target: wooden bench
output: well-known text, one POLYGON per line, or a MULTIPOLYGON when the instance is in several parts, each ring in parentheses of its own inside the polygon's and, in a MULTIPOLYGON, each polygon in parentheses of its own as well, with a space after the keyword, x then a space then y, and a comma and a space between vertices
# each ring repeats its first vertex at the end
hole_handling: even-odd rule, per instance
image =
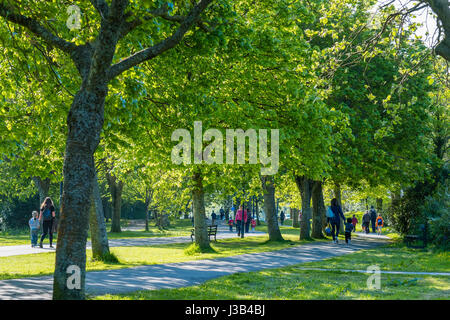
POLYGON ((420 225, 420 230, 422 231, 422 235, 418 235, 414 234, 406 235, 404 239, 405 242, 407 247, 412 248, 425 248, 427 245, 426 226, 424 225, 420 225), (414 245, 415 242, 419 242, 417 241, 422 241, 422 244, 420 245, 414 245))
MULTIPOLYGON (((209 225, 208 228, 208 237, 211 242, 211 236, 214 236, 214 240, 217 242, 216 238, 217 232, 217 225, 209 225)), ((191 239, 192 243, 194 241, 195 233, 195 229, 191 229, 191 239)))

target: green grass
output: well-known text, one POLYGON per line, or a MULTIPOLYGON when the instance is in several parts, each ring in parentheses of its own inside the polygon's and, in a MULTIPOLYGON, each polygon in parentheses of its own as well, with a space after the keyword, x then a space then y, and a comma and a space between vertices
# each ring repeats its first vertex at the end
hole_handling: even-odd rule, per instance
POLYGON ((418 278, 407 276, 381 276, 381 290, 368 289, 366 285, 367 275, 363 274, 335 272, 308 271, 300 270, 295 267, 286 267, 288 268, 272 269, 258 272, 235 274, 208 281, 201 285, 175 289, 166 289, 150 291, 138 291, 131 294, 95 296, 94 299, 105 300, 236 300, 301 300, 322 299, 333 300, 356 299, 365 300, 374 299, 378 300, 385 299, 389 300, 412 299, 450 299, 450 279, 446 277, 434 277, 426 276, 418 278))
POLYGON ((435 251, 432 247, 425 249, 413 249, 409 248, 399 243, 395 243, 390 245, 381 247, 375 249, 363 250, 355 253, 318 262, 312 262, 303 264, 303 266, 316 267, 326 265, 326 268, 339 269, 366 270, 369 265, 378 265, 381 270, 398 271, 427 272, 450 272, 450 252, 435 251))
POLYGON ((370 264, 379 263, 381 270, 426 271, 449 271, 449 253, 437 252, 431 250, 421 251, 412 250, 396 245, 381 248, 366 250, 343 256, 332 258, 317 262, 300 264, 294 266, 267 270, 256 272, 235 274, 208 281, 201 285, 175 289, 168 289, 145 291, 138 291, 130 294, 98 296, 93 299, 132 300, 156 300, 160 299, 175 300, 220 300, 224 299, 253 300, 267 299, 271 300, 304 299, 390 299, 394 300, 407 299, 416 299, 420 300, 433 299, 450 299, 450 277, 411 275, 395 275, 381 274, 381 286, 380 290, 367 288, 368 275, 359 273, 348 273, 337 271, 317 271, 303 270, 306 266, 319 268, 350 269, 366 269, 370 264))
MULTIPOLYGON (((148 232, 143 231, 124 231, 117 233, 108 232, 108 238, 111 239, 134 238, 163 237, 188 236, 192 227, 191 221, 186 219, 184 220, 175 220, 175 222, 171 221, 171 227, 166 230, 161 230, 154 226, 153 222, 150 223, 148 232)), ((0 232, 0 246, 23 245, 30 244, 30 237, 29 230, 25 229, 6 232, 0 232)), ((121 220, 121 228, 125 227, 130 224, 128 220, 121 220)), ((107 230, 110 230, 111 222, 106 223, 107 230)), ((54 234, 54 240, 57 241, 57 234, 54 234)), ((88 240, 90 240, 89 236, 88 240)))
MULTIPOLYGON (((109 250, 118 258, 119 263, 108 263, 97 261, 91 261, 92 255, 91 250, 87 250, 88 261, 86 267, 88 271, 114 269, 132 267, 144 265, 159 264, 218 258, 241 254, 280 250, 291 246, 306 243, 310 243, 305 241, 296 241, 296 236, 285 235, 286 239, 291 240, 284 242, 267 242, 268 236, 249 237, 242 239, 238 238, 221 240, 211 243, 213 251, 201 254, 191 251, 186 253, 185 251, 192 243, 185 243, 161 245, 149 247, 114 247, 109 250)), ((0 257, 0 280, 52 274, 54 269, 55 252, 50 253, 45 253, 15 256, 5 257, 0 257)))

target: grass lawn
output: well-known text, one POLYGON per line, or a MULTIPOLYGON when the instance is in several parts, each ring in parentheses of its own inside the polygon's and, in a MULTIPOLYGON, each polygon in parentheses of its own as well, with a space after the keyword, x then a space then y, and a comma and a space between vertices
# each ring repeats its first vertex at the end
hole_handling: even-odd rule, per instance
MULTIPOLYGON (((150 223, 149 228, 149 232, 141 231, 124 231, 117 233, 108 232, 108 238, 111 239, 134 238, 163 237, 185 236, 189 236, 192 225, 190 220, 176 220, 175 223, 171 222, 172 224, 170 228, 166 230, 161 230, 154 226, 154 223, 150 223)), ((23 245, 30 244, 30 235, 27 229, 8 232, 0 232, 0 246, 23 245)), ((129 220, 121 220, 121 227, 125 227, 129 224, 129 220)), ((108 231, 112 227, 109 221, 106 225, 108 231)), ((57 234, 54 234, 54 240, 57 241, 57 234)), ((48 236, 45 241, 48 243, 48 236)), ((90 240, 89 236, 88 240, 90 240)))
POLYGON ((319 268, 364 269, 375 261, 371 259, 383 259, 383 264, 379 264, 382 270, 425 271, 449 271, 449 254, 445 253, 407 249, 401 246, 395 245, 384 248, 370 249, 347 255, 328 259, 318 262, 301 264, 294 266, 247 273, 235 274, 208 281, 201 285, 183 288, 142 291, 129 294, 100 296, 93 299, 117 299, 132 300, 145 299, 156 300, 160 299, 175 300, 220 300, 224 299, 251 300, 267 299, 271 300, 302 299, 396 299, 443 299, 450 300, 450 277, 414 275, 395 275, 381 274, 381 286, 380 290, 367 288, 366 282, 369 275, 357 273, 348 273, 336 271, 313 271, 301 270, 306 266, 319 268), (413 264, 414 259, 419 262, 413 264))
POLYGON ((381 290, 369 290, 366 285, 367 275, 337 272, 305 271, 291 267, 274 269, 252 273, 236 274, 208 281, 201 285, 176 289, 166 289, 150 291, 138 291, 132 294, 118 295, 107 295, 95 297, 92 299, 109 300, 253 300, 293 300, 328 299, 334 300, 341 299, 358 299, 362 300, 371 299, 379 300, 384 299, 390 300, 411 299, 450 299, 450 279, 446 277, 438 277, 422 276, 418 278, 411 276, 391 276, 381 275, 381 290))
MULTIPOLYGON (((285 234, 285 239, 293 241, 270 243, 266 243, 268 236, 248 237, 242 240, 239 238, 218 240, 217 243, 212 242, 212 246, 216 252, 193 255, 186 255, 184 251, 191 243, 185 243, 162 245, 147 247, 112 247, 110 251, 116 255, 121 263, 107 263, 95 261, 91 261, 91 250, 87 250, 88 260, 86 267, 88 271, 124 268, 145 265, 169 263, 179 262, 203 259, 212 259, 248 253, 271 251, 280 250, 291 246, 311 242, 303 241, 298 241, 296 236, 285 234)), ((55 252, 50 253, 45 253, 15 256, 5 257, 0 257, 0 280, 52 274, 54 269, 55 252)))
POLYGON ((366 270, 369 265, 378 265, 380 270, 393 271, 430 272, 446 272, 450 273, 450 252, 433 251, 433 248, 423 249, 411 249, 400 243, 395 243, 390 245, 368 250, 363 250, 358 252, 343 256, 325 260, 320 262, 311 262, 303 264, 304 267, 323 267, 329 269, 341 269, 366 270))

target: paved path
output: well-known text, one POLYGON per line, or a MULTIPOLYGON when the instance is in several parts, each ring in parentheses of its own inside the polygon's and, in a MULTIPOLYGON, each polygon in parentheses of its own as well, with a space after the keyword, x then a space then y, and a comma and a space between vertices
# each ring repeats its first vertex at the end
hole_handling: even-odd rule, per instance
MULTIPOLYGON (((190 236, 179 236, 177 237, 160 237, 138 238, 112 239, 109 240, 109 246, 112 247, 135 246, 150 246, 175 243, 180 243, 191 242, 190 236)), ((57 249, 48 247, 48 238, 44 242, 44 248, 37 247, 33 248, 29 245, 0 246, 0 257, 5 257, 9 256, 33 254, 53 252, 57 249)), ((217 239, 221 239, 236 238, 237 236, 235 232, 230 232, 227 226, 219 224, 217 236, 217 239)), ((257 232, 250 232, 245 234, 246 237, 266 235, 268 233, 256 231, 257 232)), ((91 249, 91 243, 89 241, 86 248, 91 249)), ((54 247, 56 246, 54 242, 54 247)))
MULTIPOLYGON (((256 271, 273 268, 283 267, 306 262, 314 261, 355 252, 362 249, 369 249, 387 242, 383 239, 372 239, 367 238, 353 240, 351 246, 344 243, 334 244, 327 242, 319 242, 306 244, 272 252, 257 253, 240 255, 217 259, 200 260, 186 262, 144 266, 116 270, 96 271, 86 273, 86 292, 93 295, 125 293, 140 290, 153 290, 165 288, 175 288, 196 285, 207 280, 235 273, 256 271)), ((40 277, 0 281, 0 300, 7 299, 51 299, 53 276, 40 277)))

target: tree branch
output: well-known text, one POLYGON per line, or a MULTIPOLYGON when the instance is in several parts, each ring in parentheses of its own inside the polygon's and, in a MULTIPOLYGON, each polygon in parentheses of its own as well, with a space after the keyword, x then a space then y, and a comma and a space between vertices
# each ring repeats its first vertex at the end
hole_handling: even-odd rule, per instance
POLYGON ((213 0, 201 0, 191 11, 181 23, 178 29, 169 37, 157 44, 153 46, 140 51, 116 64, 110 67, 107 76, 108 80, 112 79, 123 72, 145 61, 149 60, 174 47, 181 41, 186 33, 192 26, 196 24, 200 15, 213 0))
POLYGON ((18 24, 26 28, 46 42, 50 45, 56 47, 65 52, 71 54, 78 47, 73 43, 69 42, 55 35, 49 30, 45 28, 41 25, 35 20, 17 13, 13 12, 13 10, 7 7, 2 3, 0 3, 0 16, 9 21, 13 23, 18 24))
POLYGON ((92 5, 99 13, 102 18, 102 19, 106 19, 108 17, 109 13, 109 7, 105 0, 91 0, 90 1, 92 5))

